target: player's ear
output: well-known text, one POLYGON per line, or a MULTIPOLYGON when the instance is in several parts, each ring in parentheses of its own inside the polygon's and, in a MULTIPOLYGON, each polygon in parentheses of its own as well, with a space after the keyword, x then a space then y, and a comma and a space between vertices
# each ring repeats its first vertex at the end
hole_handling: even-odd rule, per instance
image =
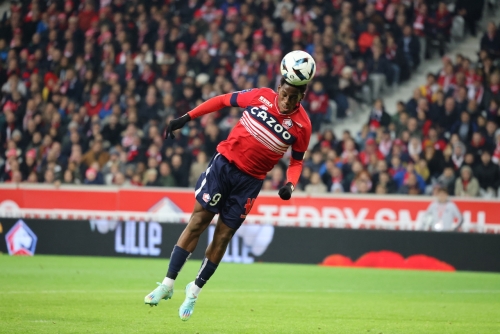
POLYGON ((301 94, 299 97, 298 101, 296 105, 296 107, 299 107, 301 103, 302 99, 303 101, 304 94, 301 94))
POLYGON ((299 103, 300 105, 300 103, 303 99, 305 95, 304 93, 300 93, 299 98, 298 104, 299 103))

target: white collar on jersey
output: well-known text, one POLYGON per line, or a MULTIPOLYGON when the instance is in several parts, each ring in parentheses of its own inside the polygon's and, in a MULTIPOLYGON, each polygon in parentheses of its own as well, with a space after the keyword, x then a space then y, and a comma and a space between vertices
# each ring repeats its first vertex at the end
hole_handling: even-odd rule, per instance
POLYGON ((278 102, 277 104, 277 100, 278 94, 275 98, 275 102, 274 100, 275 105, 277 108, 279 114, 285 116, 289 116, 297 112, 300 108, 300 102, 299 102, 298 106, 295 110, 290 113, 286 114, 280 112, 278 102))

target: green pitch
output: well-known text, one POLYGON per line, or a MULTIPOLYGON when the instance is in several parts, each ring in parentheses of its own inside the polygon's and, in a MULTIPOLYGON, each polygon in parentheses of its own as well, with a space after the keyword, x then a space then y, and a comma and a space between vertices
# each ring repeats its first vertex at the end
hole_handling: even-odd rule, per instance
POLYGON ((176 290, 172 300, 162 301, 158 307, 151 308, 143 304, 143 297, 153 289, 166 271, 168 260, 108 258, 37 256, 32 258, 0 256, 0 333, 7 333, 371 333, 500 333, 500 275, 481 273, 449 273, 360 269, 327 268, 318 266, 269 264, 240 265, 223 263, 201 294, 192 318, 186 324, 177 317, 177 310, 184 298, 183 289, 186 283, 195 277, 200 261, 190 260, 177 280, 176 290))

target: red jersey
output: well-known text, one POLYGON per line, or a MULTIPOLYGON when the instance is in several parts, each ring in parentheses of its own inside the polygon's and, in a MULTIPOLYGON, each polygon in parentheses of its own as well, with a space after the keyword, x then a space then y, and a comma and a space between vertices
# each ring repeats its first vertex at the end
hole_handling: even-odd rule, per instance
POLYGON ((188 113, 192 119, 228 106, 244 108, 243 114, 240 120, 230 133, 228 138, 218 145, 217 151, 244 172, 258 179, 264 179, 269 171, 279 162, 290 146, 292 147, 290 164, 287 174, 287 182, 291 182, 296 185, 301 173, 303 156, 308 147, 312 129, 308 115, 301 105, 291 114, 280 114, 277 105, 278 94, 269 88, 260 88, 231 93, 215 97, 202 104, 188 113))

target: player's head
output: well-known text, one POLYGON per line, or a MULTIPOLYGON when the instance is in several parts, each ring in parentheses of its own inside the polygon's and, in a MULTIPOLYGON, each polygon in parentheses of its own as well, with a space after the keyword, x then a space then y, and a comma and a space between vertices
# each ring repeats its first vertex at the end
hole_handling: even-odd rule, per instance
POLYGON ((293 85, 285 81, 285 80, 282 76, 280 83, 278 87, 278 108, 281 113, 286 114, 292 113, 294 111, 298 108, 301 101, 304 98, 305 92, 307 88, 307 84, 299 86, 293 85))

